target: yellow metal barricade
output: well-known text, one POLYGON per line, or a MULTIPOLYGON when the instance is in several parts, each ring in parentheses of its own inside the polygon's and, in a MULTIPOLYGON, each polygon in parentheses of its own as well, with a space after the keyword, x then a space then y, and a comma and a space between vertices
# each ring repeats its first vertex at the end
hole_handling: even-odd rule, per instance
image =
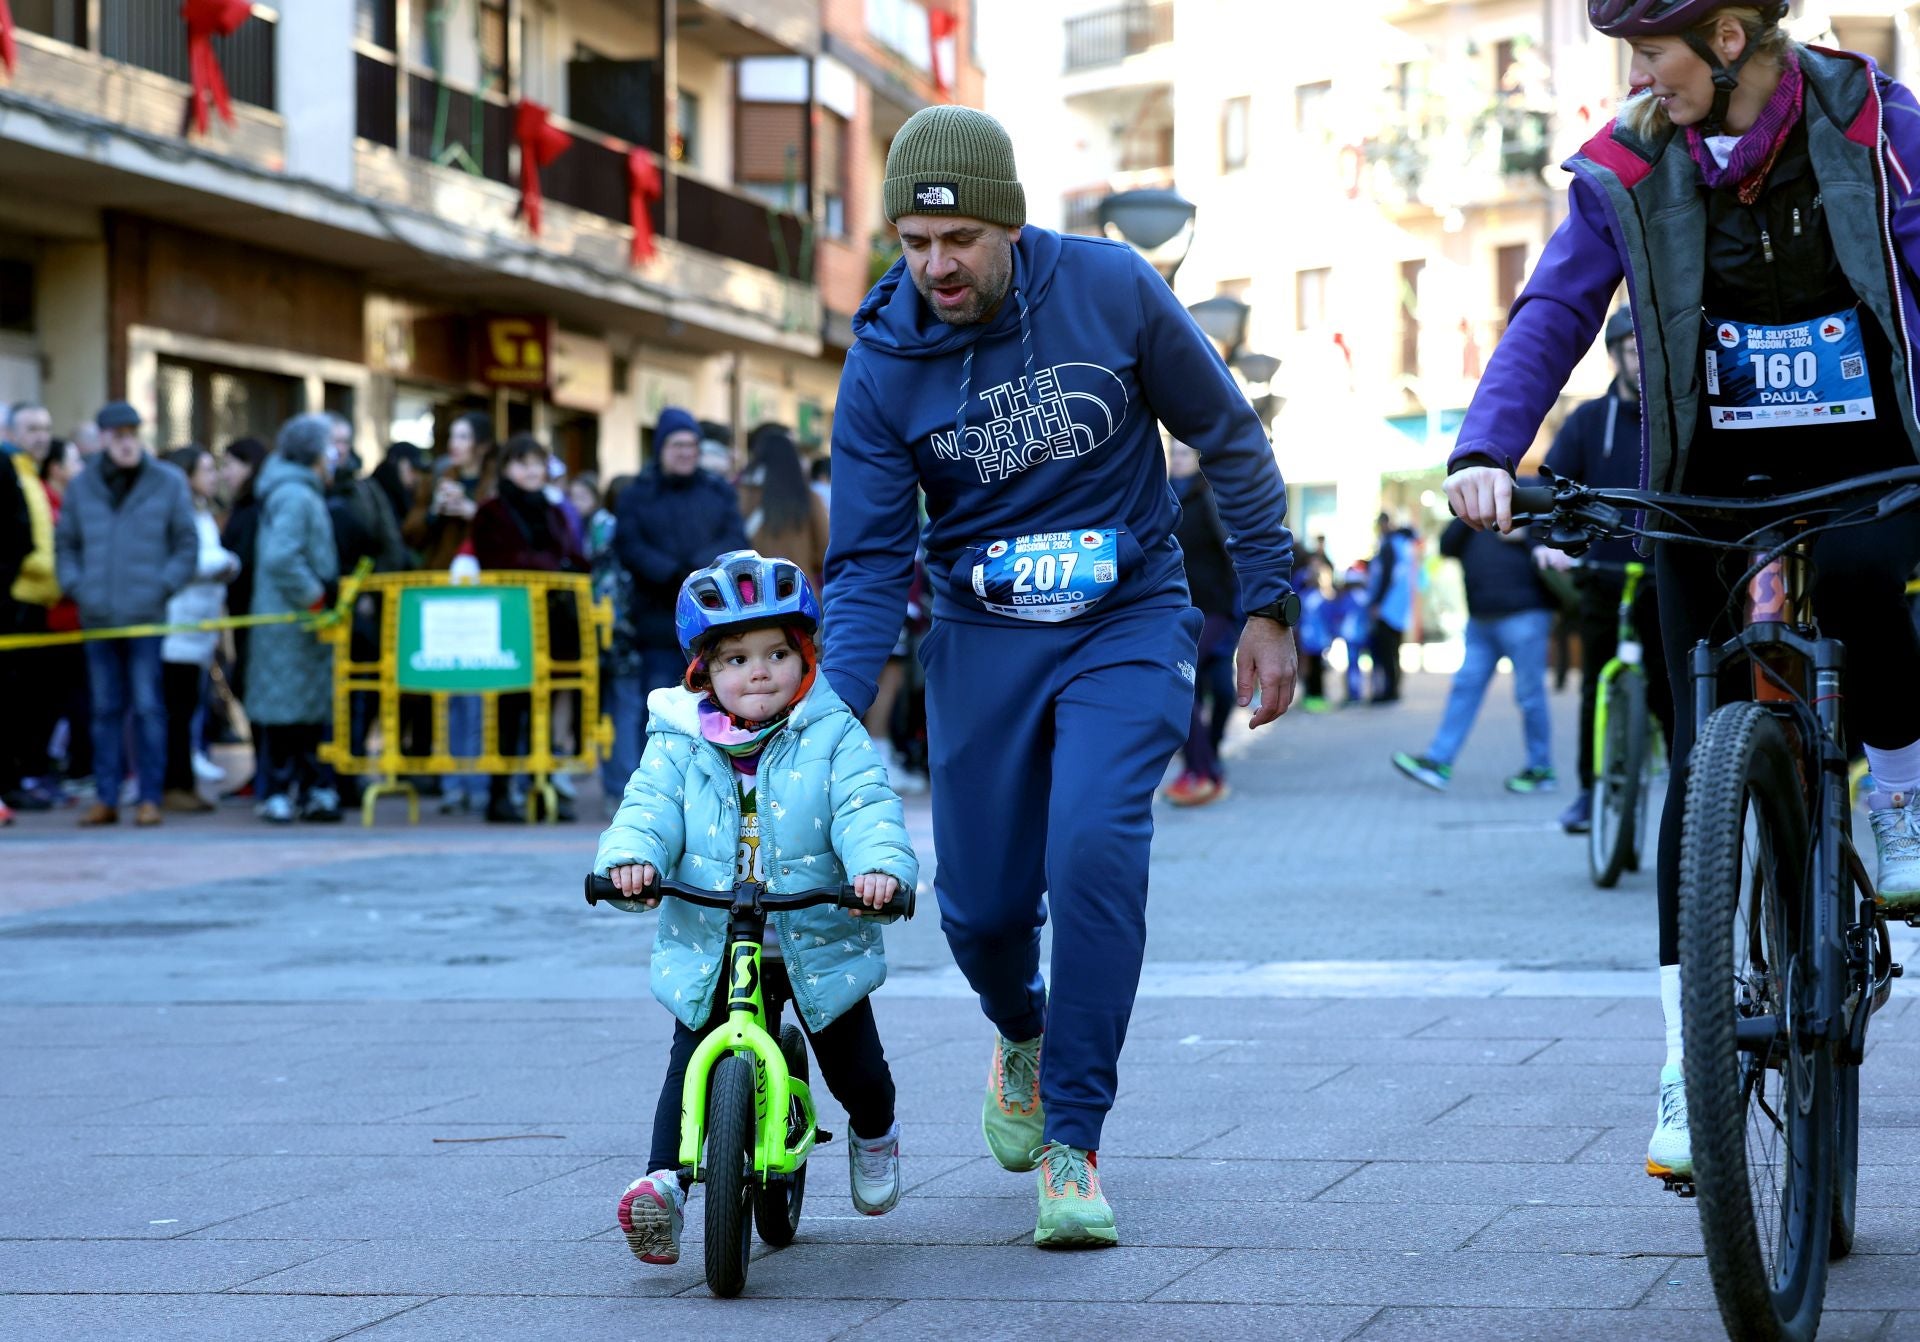
POLYGON ((353 620, 342 619, 316 633, 333 646, 333 740, 321 748, 321 757, 342 773, 373 776, 362 797, 363 824, 371 825, 380 796, 406 796, 410 823, 418 823, 418 795, 406 775, 526 774, 532 777, 526 804, 529 821, 543 802, 550 823, 558 812, 551 774, 590 771, 613 741, 613 727, 601 710, 598 654, 610 642, 613 620, 611 602, 594 600, 588 575, 501 571, 483 573, 473 582, 453 583, 441 572, 381 574, 347 580, 341 605, 348 611, 370 596, 379 606, 377 647, 372 660, 355 660, 353 620), (481 701, 481 741, 478 755, 453 755, 448 726, 449 701, 465 696, 481 701), (402 700, 418 696, 431 700, 431 736, 427 754, 405 754, 402 749, 402 700), (501 702, 519 694, 530 696, 527 753, 510 753, 501 747, 501 702), (579 656, 559 661, 553 655, 553 611, 556 597, 570 597, 579 630, 579 656), (578 694, 577 753, 555 755, 552 728, 556 695, 578 694), (377 696, 378 750, 354 754, 351 729, 355 696, 377 696))

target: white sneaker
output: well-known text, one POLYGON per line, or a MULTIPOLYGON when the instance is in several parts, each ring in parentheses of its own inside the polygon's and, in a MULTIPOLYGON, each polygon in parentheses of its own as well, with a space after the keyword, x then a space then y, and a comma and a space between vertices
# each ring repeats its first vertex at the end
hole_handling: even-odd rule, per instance
POLYGON ((851 1194, 855 1209, 869 1216, 885 1215, 898 1204, 901 1193, 898 1121, 886 1134, 871 1141, 860 1138, 849 1131, 848 1142, 851 1194))
POLYGON ((617 1220, 635 1256, 647 1264, 670 1265, 679 1261, 685 1194, 672 1171, 659 1171, 637 1180, 628 1187, 617 1208, 617 1220))
POLYGON ((337 791, 331 788, 315 787, 308 794, 300 814, 303 821, 334 822, 341 819, 340 801, 337 791))
POLYGON ((1869 801, 1888 800, 1890 805, 1869 812, 1878 853, 1878 876, 1876 888, 1882 903, 1892 911, 1903 912, 1920 908, 1920 791, 1888 795, 1875 792, 1869 801))
POLYGON ((192 757, 192 770, 196 778, 203 782, 216 783, 224 781, 227 777, 226 771, 213 761, 203 751, 194 751, 192 757))
POLYGON ((292 823, 296 817, 294 805, 290 797, 284 794, 267 797, 256 809, 258 816, 265 821, 278 824, 292 823))
POLYGON ((1662 1067, 1656 1126, 1648 1147, 1646 1168, 1649 1175, 1691 1179, 1692 1173, 1688 1111, 1682 1069, 1675 1064, 1662 1067))

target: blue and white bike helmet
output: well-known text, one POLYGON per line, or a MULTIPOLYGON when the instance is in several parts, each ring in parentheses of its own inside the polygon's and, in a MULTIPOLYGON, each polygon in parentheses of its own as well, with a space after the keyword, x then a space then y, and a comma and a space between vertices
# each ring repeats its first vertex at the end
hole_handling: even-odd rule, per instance
POLYGON ((680 589, 675 612, 677 638, 684 655, 692 660, 696 643, 717 632, 733 633, 756 628, 797 625, 810 635, 817 631, 821 614, 818 600, 803 570, 789 559, 764 556, 752 549, 724 553, 711 565, 687 576, 680 589))

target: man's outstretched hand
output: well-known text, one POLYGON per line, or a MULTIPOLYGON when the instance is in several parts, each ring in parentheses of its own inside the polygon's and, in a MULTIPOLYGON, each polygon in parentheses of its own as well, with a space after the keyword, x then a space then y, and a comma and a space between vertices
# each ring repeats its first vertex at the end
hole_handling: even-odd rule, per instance
POLYGON ((1247 620, 1237 650, 1237 698, 1242 707, 1250 705, 1257 685, 1261 702, 1250 721, 1250 726, 1256 728, 1276 719, 1290 707, 1294 696, 1297 667, 1297 652, 1293 630, 1271 619, 1255 615, 1247 620))

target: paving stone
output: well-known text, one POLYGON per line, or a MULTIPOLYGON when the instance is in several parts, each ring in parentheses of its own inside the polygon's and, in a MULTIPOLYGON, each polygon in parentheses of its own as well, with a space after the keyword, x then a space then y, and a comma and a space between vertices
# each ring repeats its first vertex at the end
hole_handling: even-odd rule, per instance
POLYGON ((1572 1127, 1503 1128, 1494 1132, 1481 1128, 1432 1124, 1419 1127, 1251 1122, 1243 1123, 1222 1137, 1200 1144, 1184 1154, 1199 1158, 1301 1159, 1350 1161, 1431 1159, 1507 1163, 1561 1163, 1578 1154, 1602 1133, 1600 1129, 1572 1127))
POLYGON ((1698 1255, 1704 1252, 1697 1204, 1675 1198, 1669 1207, 1579 1207, 1529 1206, 1512 1208, 1478 1231, 1464 1247, 1477 1251, 1538 1251, 1545 1245, 1567 1253, 1677 1257, 1698 1255))
POLYGON ((351 1192, 288 1197, 274 1204, 195 1229, 192 1238, 200 1240, 367 1241, 410 1241, 428 1237, 446 1240, 586 1240, 613 1226, 618 1187, 588 1207, 586 1200, 496 1196, 459 1188, 409 1189, 359 1187, 351 1192))
MULTIPOLYGON (((1307 1201, 1356 1168, 1352 1163, 1321 1161, 1206 1160, 1133 1158, 1119 1152, 1101 1161, 1102 1186, 1117 1205, 1127 1198, 1185 1198, 1197 1201, 1307 1201)), ((1033 1188, 1034 1175, 1004 1172, 990 1157, 966 1162, 909 1190, 924 1196, 1006 1196, 1033 1188)))
POLYGON ((326 1255, 333 1245, 256 1243, 224 1244, 178 1240, 97 1240, 0 1241, 0 1278, 9 1293, 168 1293, 230 1290, 282 1270, 326 1255))
MULTIPOLYGON (((624 1242, 508 1242, 420 1239, 402 1252, 386 1241, 345 1245, 314 1261, 250 1281, 240 1289, 251 1293, 349 1295, 587 1295, 641 1297, 670 1295, 702 1283, 698 1260, 663 1268, 638 1264, 624 1242)), ((236 1249, 235 1241, 197 1243, 193 1246, 218 1251, 236 1249)))
POLYGON ((1519 1298, 1572 1308, 1625 1308, 1637 1302, 1665 1265, 1658 1262, 1539 1253, 1292 1251, 1232 1250, 1185 1275, 1153 1297, 1166 1300, 1265 1303, 1500 1306, 1519 1298))
POLYGON ((1064 1302, 1142 1300, 1214 1256, 1210 1250, 1116 1248, 1087 1253, 1050 1253, 1026 1244, 1005 1247, 919 1246, 893 1244, 829 1245, 796 1242, 792 1247, 753 1261, 746 1290, 762 1297, 822 1298, 843 1294, 850 1273, 862 1281, 907 1283, 904 1293, 918 1299, 1064 1302))
MULTIPOLYGON (((1373 1313, 1367 1308, 1160 1304, 1080 1304, 1066 1314, 1057 1304, 1007 1301, 994 1305, 995 1330, 1008 1337, 1037 1337, 1057 1334, 1068 1317, 1076 1331, 1111 1342, 1163 1342, 1169 1338, 1258 1338, 1265 1342, 1337 1342, 1352 1335, 1373 1313)), ((908 1300, 841 1336, 841 1342, 884 1342, 905 1337, 966 1342, 981 1337, 980 1321, 935 1302, 908 1300)))
POLYGON ((405 1297, 353 1298, 247 1296, 214 1294, 172 1295, 36 1295, 0 1294, 0 1336, 46 1342, 62 1339, 137 1338, 142 1342, 259 1342, 270 1337, 275 1342, 324 1342, 415 1307, 423 1302, 405 1297))
POLYGON ((425 1156, 245 1156, 224 1165, 209 1179, 186 1178, 173 1185, 182 1190, 206 1189, 251 1190, 288 1196, 312 1196, 365 1190, 396 1193, 435 1190, 451 1194, 486 1194, 499 1196, 546 1184, 599 1167, 604 1158, 526 1156, 464 1161, 425 1156))
MULTIPOLYGON (((1725 1328, 1716 1310, 1663 1311, 1612 1309, 1447 1308, 1388 1308, 1353 1336, 1353 1342, 1538 1342, 1542 1339, 1564 1342, 1725 1342, 1725 1328)), ((1830 1310, 1824 1315, 1819 1335, 1822 1342, 1867 1342, 1875 1338, 1884 1316, 1877 1313, 1837 1312, 1830 1310)))
POLYGON ((1518 1205, 1598 1206, 1603 1207, 1660 1205, 1659 1199, 1671 1197, 1646 1176, 1643 1169, 1577 1165, 1515 1165, 1504 1169, 1481 1164, 1454 1162, 1405 1163, 1377 1162, 1364 1166, 1319 1195, 1326 1201, 1407 1203, 1479 1203, 1497 1198, 1518 1205))
POLYGON ((1644 1124, 1647 1134, 1652 1132, 1657 1096, 1657 1073, 1642 1094, 1475 1094, 1440 1115, 1436 1122, 1443 1125, 1512 1126, 1517 1127, 1567 1125, 1599 1127, 1631 1127, 1644 1124))
POLYGON ((612 1294, 597 1297, 441 1298, 402 1313, 353 1336, 353 1342, 467 1342, 480 1338, 511 1338, 515 1342, 580 1342, 584 1339, 670 1338, 675 1342, 738 1342, 743 1336, 806 1339, 843 1338, 867 1320, 884 1315, 892 1303, 885 1300, 805 1301, 746 1297, 723 1302, 699 1299, 641 1298, 612 1294))

